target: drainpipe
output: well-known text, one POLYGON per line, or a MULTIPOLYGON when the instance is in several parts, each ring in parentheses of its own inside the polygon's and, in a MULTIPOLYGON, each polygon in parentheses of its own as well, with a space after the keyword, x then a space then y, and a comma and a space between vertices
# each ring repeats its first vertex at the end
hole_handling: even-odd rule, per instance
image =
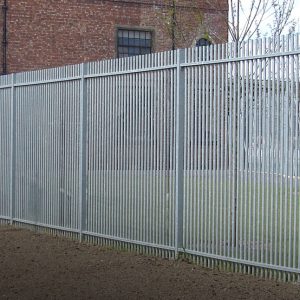
POLYGON ((173 52, 176 48, 175 41, 175 35, 176 19, 176 5, 175 0, 172 0, 172 13, 171 18, 172 16, 171 24, 172 28, 171 26, 171 31, 172 47, 173 52))
POLYGON ((3 54, 2 71, 2 75, 7 74, 7 12, 8 8, 7 4, 7 0, 4 0, 4 3, 2 7, 3 17, 3 31, 2 48, 3 54))

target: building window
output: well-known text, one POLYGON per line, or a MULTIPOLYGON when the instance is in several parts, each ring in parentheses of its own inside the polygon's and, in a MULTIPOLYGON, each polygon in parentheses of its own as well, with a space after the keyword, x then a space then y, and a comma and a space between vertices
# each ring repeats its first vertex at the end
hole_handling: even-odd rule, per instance
POLYGON ((118 57, 127 57, 137 55, 141 55, 148 54, 152 52, 152 33, 149 31, 134 30, 118 29, 117 51, 118 57))
POLYGON ((212 44, 210 40, 209 42, 209 40, 204 38, 200 38, 196 43, 196 46, 199 47, 206 46, 210 46, 212 44))

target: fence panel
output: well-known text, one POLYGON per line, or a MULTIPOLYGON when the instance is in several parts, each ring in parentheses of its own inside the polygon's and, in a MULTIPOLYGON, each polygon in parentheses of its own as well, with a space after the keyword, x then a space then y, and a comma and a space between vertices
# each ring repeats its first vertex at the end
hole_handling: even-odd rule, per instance
POLYGON ((165 69, 161 68, 175 63, 174 53, 169 52, 143 57, 89 64, 89 73, 102 75, 87 79, 88 91, 88 170, 87 231, 104 237, 146 245, 154 245, 158 247, 174 247, 174 128, 175 123, 174 114, 174 84, 176 80, 175 68, 165 69), (133 71, 137 69, 143 70, 139 72, 133 71))
POLYGON ((184 248, 186 252, 208 258, 208 265, 219 259, 251 266, 299 273, 300 248, 299 227, 299 185, 300 181, 299 138, 299 35, 294 35, 275 39, 264 39, 240 44, 216 45, 206 49, 189 49, 184 66, 186 79, 185 112, 186 116, 185 129, 185 151, 184 248))
POLYGON ((79 127, 79 80, 70 80, 70 78, 79 74, 79 66, 25 73, 17 75, 16 98, 16 113, 17 117, 16 132, 16 169, 15 220, 24 221, 35 224, 55 226, 65 228, 78 229, 78 190, 79 180, 78 171, 79 165, 78 161, 79 127))

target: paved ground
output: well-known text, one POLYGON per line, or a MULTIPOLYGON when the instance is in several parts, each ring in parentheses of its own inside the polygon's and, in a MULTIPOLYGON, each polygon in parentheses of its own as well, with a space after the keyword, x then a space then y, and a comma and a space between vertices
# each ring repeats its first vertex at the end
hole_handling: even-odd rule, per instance
POLYGON ((124 299, 300 299, 300 286, 295 284, 286 284, 261 279, 246 275, 221 272, 202 268, 185 262, 177 262, 112 250, 105 249, 95 246, 82 244, 61 238, 48 236, 47 234, 37 234, 30 231, 0 226, 0 299, 124 299))

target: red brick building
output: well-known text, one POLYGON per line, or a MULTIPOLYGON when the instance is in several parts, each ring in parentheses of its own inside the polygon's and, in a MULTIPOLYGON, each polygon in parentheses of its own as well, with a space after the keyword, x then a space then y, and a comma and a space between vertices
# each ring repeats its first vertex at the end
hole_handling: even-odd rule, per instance
POLYGON ((220 0, 217 8, 210 7, 206 0, 50 0, 0 0, 2 7, 0 20, 3 30, 0 29, 1 49, 0 72, 2 74, 63 65, 146 53, 169 50, 174 46, 178 48, 195 46, 198 39, 208 37, 214 42, 222 42, 227 40, 227 28, 226 21, 228 9, 227 0, 220 0), (174 10, 173 5, 174 1, 176 5, 174 10))

